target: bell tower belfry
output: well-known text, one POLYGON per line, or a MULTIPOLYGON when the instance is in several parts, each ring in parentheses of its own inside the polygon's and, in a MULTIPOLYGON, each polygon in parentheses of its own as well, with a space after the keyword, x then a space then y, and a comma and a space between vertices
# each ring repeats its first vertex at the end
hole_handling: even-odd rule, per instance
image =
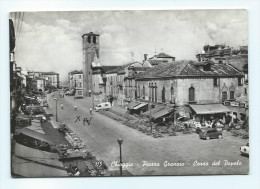
POLYGON ((95 34, 92 32, 90 32, 82 35, 82 39, 83 57, 83 90, 84 96, 91 96, 93 95, 92 78, 92 70, 91 66, 93 61, 94 61, 95 55, 98 59, 99 57, 99 34, 95 34))

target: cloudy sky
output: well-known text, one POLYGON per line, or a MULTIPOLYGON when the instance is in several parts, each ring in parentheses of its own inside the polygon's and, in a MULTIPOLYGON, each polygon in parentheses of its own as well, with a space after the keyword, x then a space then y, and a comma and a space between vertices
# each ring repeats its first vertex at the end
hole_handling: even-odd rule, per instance
MULTIPOLYGON (((67 74, 69 71, 82 69, 82 40, 81 36, 85 33, 93 32, 100 34, 100 59, 101 65, 119 65, 127 63, 131 61, 131 56, 129 52, 134 52, 134 61, 139 61, 143 59, 143 54, 147 52, 149 57, 153 56, 156 48, 157 53, 164 52, 170 55, 175 56, 177 60, 186 59, 195 59, 196 52, 202 49, 206 43, 213 45, 223 43, 230 46, 237 47, 240 45, 247 45, 248 35, 248 16, 246 10, 177 10, 173 11, 101 11, 79 12, 25 12, 24 17, 20 16, 20 21, 23 20, 20 34, 17 40, 17 55, 16 60, 18 65, 26 69, 36 71, 54 71, 60 74, 62 80, 67 79, 67 74)), ((20 23, 18 19, 19 17, 17 12, 15 20, 15 14, 11 14, 11 18, 13 19, 16 27, 20 23)))

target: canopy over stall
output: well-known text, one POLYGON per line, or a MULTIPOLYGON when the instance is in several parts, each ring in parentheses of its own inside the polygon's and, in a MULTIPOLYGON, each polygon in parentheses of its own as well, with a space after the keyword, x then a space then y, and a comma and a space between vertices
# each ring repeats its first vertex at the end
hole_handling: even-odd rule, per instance
POLYGON ((17 132, 25 135, 38 140, 45 142, 51 145, 53 145, 54 144, 52 140, 46 135, 35 131, 27 128, 23 128, 21 129, 17 129, 17 132))
POLYGON ((132 108, 135 110, 137 110, 146 106, 147 105, 149 104, 146 103, 142 103, 132 108))
POLYGON ((58 154, 42 151, 27 147, 20 144, 16 143, 13 150, 14 152, 12 156, 12 173, 14 176, 29 177, 55 177, 68 176, 66 171, 64 169, 62 162, 59 161, 59 157, 58 154))
POLYGON ((193 105, 189 105, 196 113, 196 114, 200 115, 198 114, 210 114, 227 113, 232 111, 227 108, 227 107, 222 104, 211 104, 199 105, 191 104, 193 105))
POLYGON ((173 113, 174 109, 170 107, 165 107, 165 108, 157 112, 152 114, 152 116, 154 119, 155 120, 161 117, 163 117, 167 116, 172 113, 173 113))
POLYGON ((138 102, 130 102, 130 103, 125 106, 129 109, 132 109, 142 103, 138 102))

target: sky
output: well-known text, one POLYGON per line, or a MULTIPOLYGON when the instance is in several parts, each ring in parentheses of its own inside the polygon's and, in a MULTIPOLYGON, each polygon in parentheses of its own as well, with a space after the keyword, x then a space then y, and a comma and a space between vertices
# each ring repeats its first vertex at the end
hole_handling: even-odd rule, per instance
POLYGON ((236 48, 240 45, 247 45, 248 39, 248 15, 247 10, 238 9, 220 10, 199 10, 139 11, 112 11, 50 12, 25 12, 23 17, 13 13, 9 17, 13 19, 17 33, 16 40, 16 63, 24 69, 35 71, 53 71, 60 74, 61 81, 68 79, 68 72, 82 69, 82 34, 92 32, 100 34, 100 61, 101 65, 122 65, 131 62, 132 58, 137 61, 142 61, 144 52, 148 54, 148 57, 152 57, 156 53, 163 52, 175 57, 178 60, 195 60, 197 52, 202 50, 205 44, 215 45, 216 44, 223 44, 236 48), (130 52, 134 53, 133 58, 130 52))

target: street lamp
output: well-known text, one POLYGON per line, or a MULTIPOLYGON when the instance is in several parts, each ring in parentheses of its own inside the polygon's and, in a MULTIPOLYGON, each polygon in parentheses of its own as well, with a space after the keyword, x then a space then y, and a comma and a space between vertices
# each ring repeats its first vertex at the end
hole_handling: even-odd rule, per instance
POLYGON ((118 145, 119 143, 120 153, 120 176, 122 176, 122 159, 121 146, 123 142, 123 140, 124 139, 121 138, 117 139, 118 145))
POLYGON ((54 98, 54 99, 56 102, 56 122, 58 122, 57 107, 57 102, 58 98, 54 98))

